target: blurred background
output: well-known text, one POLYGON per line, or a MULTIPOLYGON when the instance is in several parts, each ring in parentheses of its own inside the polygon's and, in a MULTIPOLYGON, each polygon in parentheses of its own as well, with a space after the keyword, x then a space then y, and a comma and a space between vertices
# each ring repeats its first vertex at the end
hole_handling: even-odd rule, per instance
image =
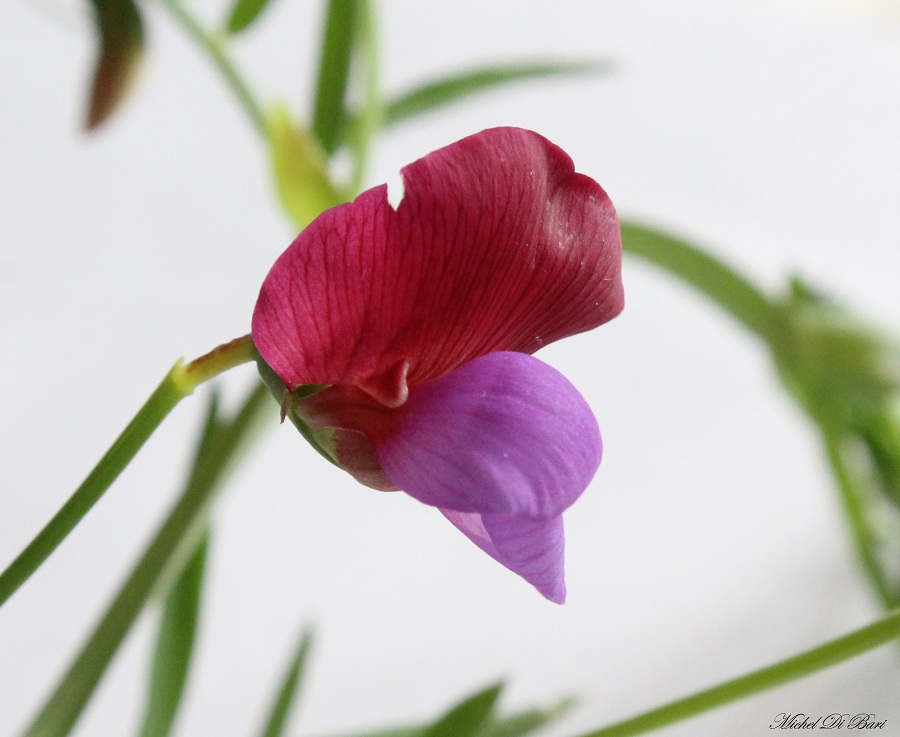
MULTIPOLYGON (((643 263, 625 261, 626 311, 608 326, 549 347, 539 355, 579 387, 598 416, 605 443, 604 464, 582 499, 566 514, 568 604, 558 608, 475 548, 436 512, 401 494, 374 493, 325 463, 277 416, 217 503, 195 668, 175 734, 196 737, 254 734, 302 626, 317 630, 309 678, 292 734, 321 735, 429 718, 471 691, 504 677, 506 708, 543 704, 574 694, 580 706, 548 735, 576 735, 813 646, 877 618, 878 606, 859 572, 815 431, 781 390, 764 347, 700 297, 643 263)), ((708 247, 775 293, 796 272, 894 330, 899 330, 900 2, 584 0, 428 3, 388 0, 378 6, 384 88, 392 93, 458 68, 526 59, 612 59, 612 74, 511 86, 391 130, 376 145, 369 183, 395 178, 400 166, 465 135, 499 124, 532 128, 561 146, 610 193, 621 214, 667 228, 708 247)), ((178 357, 192 358, 246 331, 261 279, 294 235, 276 205, 264 149, 214 70, 160 9, 148 4, 149 45, 136 90, 108 126, 89 137, 80 128, 95 47, 86 4, 70 0, 11 0, 0 11, 0 566, 6 566, 66 499, 178 357)), ((202 416, 206 388, 181 405, 74 534, 0 612, 0 735, 16 735, 42 703, 176 497, 202 416)), ((871 712, 900 736, 898 651, 890 646, 814 677, 659 732, 666 735, 765 734, 778 712, 871 712)), ((234 50, 264 101, 282 100, 306 117, 319 44, 322 3, 279 0, 234 50)), ((78 736, 130 734, 140 715, 155 618, 143 616, 78 726, 78 736)), ((238 399, 255 376, 248 365, 221 381, 226 401, 238 399)), ((221 18, 224 3, 191 0, 201 17, 221 18)))

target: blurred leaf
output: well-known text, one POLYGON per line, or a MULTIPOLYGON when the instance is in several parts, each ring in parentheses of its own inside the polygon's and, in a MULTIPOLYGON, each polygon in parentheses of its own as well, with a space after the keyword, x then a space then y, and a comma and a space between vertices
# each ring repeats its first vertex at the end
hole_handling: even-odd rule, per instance
POLYGON ((503 683, 498 683, 466 699, 454 707, 432 725, 423 732, 423 737, 475 737, 490 719, 499 696, 503 687, 503 683))
POLYGON ((275 702, 267 719, 265 728, 262 733, 262 737, 283 737, 285 725, 301 686, 308 654, 312 639, 310 632, 304 632, 301 638, 290 665, 284 677, 275 702))
POLYGON ((523 711, 510 716, 494 718, 485 728, 478 732, 478 737, 520 737, 540 729, 560 717, 571 709, 575 703, 573 699, 566 699, 548 708, 523 711))
POLYGON ((92 83, 87 116, 85 124, 88 130, 95 129, 108 119, 125 95, 132 83, 143 49, 143 26, 139 11, 133 0, 91 0, 99 41, 99 52, 92 83))
POLYGON ((327 10, 319 68, 312 120, 312 131, 325 153, 330 154, 335 150, 338 140, 338 135, 345 118, 345 102, 354 44, 357 39, 356 28, 360 10, 361 0, 330 0, 327 10))
POLYGON ((260 382, 248 396, 237 413, 230 418, 218 418, 212 409, 184 491, 86 642, 32 722, 23 733, 23 737, 64 737, 70 733, 113 657, 148 600, 169 574, 182 569, 184 556, 194 552, 201 532, 206 528, 206 516, 216 492, 247 446, 264 413, 272 407, 267 388, 260 382))
POLYGON ((354 168, 350 186, 354 194, 362 189, 371 142, 382 125, 382 116, 383 112, 378 83, 378 54, 377 33, 373 3, 368 0, 361 0, 358 24, 358 31, 356 67, 363 81, 363 100, 361 110, 356 117, 349 143, 354 153, 354 168))
POLYGON ((334 188, 327 174, 324 156, 312 136, 292 123, 286 108, 279 106, 273 110, 267 121, 267 131, 270 153, 277 191, 283 207, 298 229, 304 228, 323 211, 342 202, 343 198, 334 188))
POLYGON ((546 77, 564 76, 578 74, 606 72, 612 66, 606 61, 580 61, 576 62, 540 62, 480 68, 430 82, 415 88, 388 102, 384 111, 384 125, 387 126, 451 103, 474 94, 484 92, 506 84, 546 77))
POLYGON ((237 34, 247 29, 258 19, 272 0, 237 0, 232 9, 226 25, 226 29, 229 34, 237 34))
MULTIPOLYGON (((149 694, 140 735, 144 737, 165 737, 169 735, 183 695, 194 644, 198 618, 200 596, 209 539, 208 531, 202 537, 194 553, 166 596, 151 673, 149 694)), ((209 418, 214 421, 216 402, 211 402, 212 413, 209 418)))
POLYGON ((405 726, 366 732, 352 735, 352 737, 432 737, 434 729, 439 728, 449 730, 438 733, 442 735, 458 734, 462 736, 479 737, 521 737, 545 726, 569 710, 575 702, 569 698, 553 706, 543 709, 526 710, 509 716, 499 717, 491 717, 490 713, 475 726, 475 731, 469 731, 469 727, 454 722, 448 723, 448 718, 456 718, 459 709, 464 707, 469 708, 475 701, 474 710, 485 709, 485 701, 491 701, 487 711, 490 712, 498 696, 500 686, 496 686, 484 691, 480 692, 456 707, 434 724, 430 725, 405 726), (457 733, 452 729, 463 729, 457 733))

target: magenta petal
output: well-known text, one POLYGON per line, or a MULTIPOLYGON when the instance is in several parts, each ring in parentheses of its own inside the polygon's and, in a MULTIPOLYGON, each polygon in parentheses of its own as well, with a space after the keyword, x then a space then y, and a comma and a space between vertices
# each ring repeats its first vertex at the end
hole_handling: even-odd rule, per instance
POLYGON ((365 192, 353 202, 327 211, 302 232, 272 268, 263 285, 253 316, 252 337, 262 356, 291 390, 301 384, 355 385, 388 406, 397 407, 405 400, 407 387, 428 382, 481 355, 495 351, 534 352, 544 344, 604 323, 622 310, 621 249, 618 222, 610 200, 598 183, 574 171, 572 161, 562 150, 536 133, 516 128, 497 128, 478 133, 426 156, 403 169, 406 196, 396 210, 389 205, 384 185, 365 192))
POLYGON ((485 355, 462 366, 443 377, 413 388, 407 402, 398 409, 394 427, 382 437, 371 437, 377 458, 388 477, 401 489, 425 504, 463 512, 496 513, 532 519, 547 519, 557 515, 573 503, 590 482, 600 462, 601 442, 597 422, 582 396, 559 372, 534 357, 512 351, 485 355))
POLYGON ((564 534, 562 516, 557 516, 547 520, 532 520, 503 515, 468 513, 442 509, 442 513, 473 542, 486 553, 533 585, 544 597, 558 604, 564 603, 566 596, 564 576, 564 534))

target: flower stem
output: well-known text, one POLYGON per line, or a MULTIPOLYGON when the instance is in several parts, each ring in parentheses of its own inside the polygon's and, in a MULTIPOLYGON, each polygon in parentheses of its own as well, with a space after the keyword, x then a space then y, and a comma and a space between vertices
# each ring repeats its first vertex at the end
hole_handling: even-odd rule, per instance
POLYGON ((747 328, 769 342, 776 316, 776 307, 757 287, 722 262, 682 241, 656 230, 636 224, 623 222, 621 226, 623 250, 647 260, 687 282, 728 312, 747 328))
POLYGON ((645 733, 806 676, 866 652, 900 637, 900 609, 896 609, 875 622, 851 633, 795 656, 621 722, 582 736, 587 737, 627 737, 645 733))
POLYGON ((95 629, 34 720, 24 733, 23 737, 63 737, 71 731, 115 653, 149 598, 168 577, 178 574, 195 551, 206 528, 207 511, 228 470, 234 467, 236 458, 245 447, 265 407, 271 406, 268 389, 259 381, 234 418, 224 420, 218 415, 216 402, 213 398, 207 424, 198 447, 190 477, 183 493, 95 629))
POLYGON ((223 40, 206 31, 201 25, 178 0, 160 0, 161 4, 166 7, 179 24, 207 53, 224 78, 259 133, 265 137, 266 133, 265 117, 250 88, 227 54, 223 40))
POLYGON ((101 497, 180 400, 191 394, 196 387, 232 367, 256 359, 256 350, 249 335, 221 346, 185 366, 181 361, 177 362, 95 467, 67 501, 31 542, 0 576, 0 607, 14 593, 49 556, 101 497))

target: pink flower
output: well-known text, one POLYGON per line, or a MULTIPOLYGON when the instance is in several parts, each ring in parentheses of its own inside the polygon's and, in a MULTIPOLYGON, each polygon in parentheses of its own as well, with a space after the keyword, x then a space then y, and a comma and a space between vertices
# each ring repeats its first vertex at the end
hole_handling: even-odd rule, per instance
POLYGON ((560 373, 530 355, 547 343, 601 325, 623 308, 619 227, 613 205, 598 183, 575 172, 570 158, 556 146, 533 132, 508 127, 483 131, 428 155, 402 170, 405 194, 396 210, 388 203, 385 185, 364 192, 355 201, 324 212, 282 254, 264 282, 253 316, 252 336, 261 355, 291 393, 305 385, 328 385, 316 393, 296 392, 286 400, 333 460, 363 483, 381 490, 399 489, 439 510, 480 548, 534 585, 547 598, 561 604, 565 598, 562 513, 584 490, 599 466, 602 446, 596 420, 581 395, 560 373))

